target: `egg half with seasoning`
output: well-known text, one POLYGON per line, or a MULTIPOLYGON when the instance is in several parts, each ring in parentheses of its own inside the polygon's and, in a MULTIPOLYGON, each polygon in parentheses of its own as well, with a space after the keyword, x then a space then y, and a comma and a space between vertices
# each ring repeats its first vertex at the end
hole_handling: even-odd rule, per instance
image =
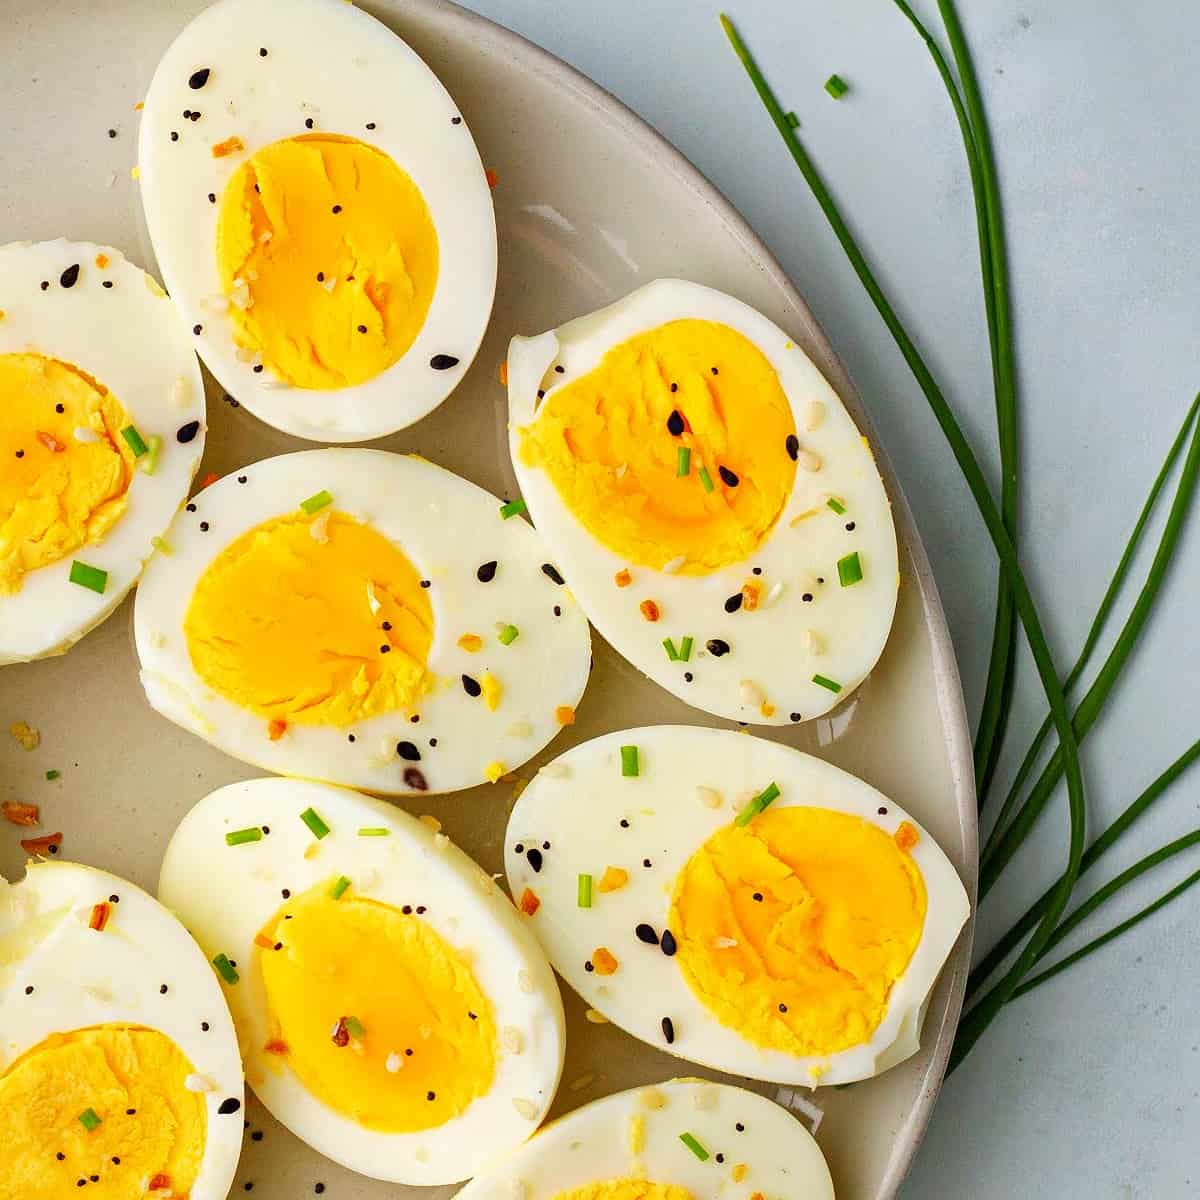
POLYGON ((242 1141, 243 1074, 234 1029, 221 989, 198 948, 181 924, 152 897, 116 876, 71 862, 32 862, 20 884, 0 883, 0 1196, 5 1200, 60 1200, 79 1191, 108 1200, 141 1200, 146 1196, 223 1200, 232 1183, 242 1141))
POLYGON ((326 443, 373 439, 409 425, 436 407, 460 381, 476 352, 491 312, 497 269, 496 231, 489 185, 474 142, 451 97, 417 55, 386 26, 344 0, 220 0, 191 21, 165 52, 147 94, 139 138, 139 178, 148 226, 166 285, 195 332, 198 350, 217 379, 259 418, 288 433, 326 443))
POLYGON ((745 303, 696 283, 662 278, 606 308, 536 337, 512 339, 507 362, 512 460, 533 520, 558 558, 571 587, 599 632, 636 667, 686 702, 719 716, 753 723, 786 724, 820 716, 861 684, 883 651, 894 616, 898 578, 896 537, 888 498, 869 447, 838 397, 803 351, 785 333, 745 303))
POLYGON ((367 1176, 417 1185, 454 1182, 472 1174, 531 1135, 553 1100, 563 1062, 563 1010, 552 971, 531 934, 491 877, 448 841, 432 818, 417 819, 380 800, 322 784, 262 778, 225 787, 204 798, 186 817, 167 846, 160 881, 159 897, 186 921, 221 974, 245 1057, 248 1082, 275 1117, 321 1153, 367 1176))
POLYGON ((0 665, 62 653, 111 613, 137 580, 155 542, 183 502, 204 446, 204 397, 199 367, 186 330, 160 285, 112 248, 58 240, 0 245, 0 665))
POLYGON ((455 790, 500 779, 572 723, 591 668, 588 624, 532 529, 509 504, 423 459, 364 449, 322 449, 276 457, 239 470, 198 493, 169 531, 169 550, 153 563, 138 591, 134 633, 147 697, 158 711, 234 756, 268 769, 391 793, 455 790))
POLYGON ((477 1177, 458 1194, 458 1200, 676 1200, 720 1197, 724 1200, 759 1200, 791 1197, 797 1200, 833 1200, 834 1192, 828 1168, 817 1142, 791 1114, 770 1100, 741 1088, 695 1080, 676 1080, 615 1094, 589 1104, 554 1122, 492 1172, 477 1177))
POLYGON ((845 1083, 872 1076, 916 1053, 927 998, 969 914, 969 900, 952 864, 926 831, 888 798, 847 772, 788 747, 727 730, 659 725, 609 734, 574 747, 541 770, 517 801, 507 829, 506 868, 511 891, 557 970, 595 1009, 641 1040, 717 1070, 784 1083, 845 1083))

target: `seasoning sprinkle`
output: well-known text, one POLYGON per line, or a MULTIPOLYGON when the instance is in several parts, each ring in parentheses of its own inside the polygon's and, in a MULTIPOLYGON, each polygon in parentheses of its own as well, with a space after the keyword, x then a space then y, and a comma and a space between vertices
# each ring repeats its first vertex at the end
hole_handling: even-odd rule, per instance
POLYGON ((300 502, 300 506, 307 514, 312 515, 332 503, 333 497, 327 490, 323 489, 300 502))
POLYGON ((316 812, 314 808, 310 807, 300 814, 300 818, 317 840, 322 840, 331 832, 330 828, 316 812))
POLYGON ((236 846, 261 841, 263 836, 261 828, 257 827, 251 827, 225 833, 225 841, 228 846, 236 846))
POLYGON ((620 746, 621 771, 622 777, 638 777, 640 771, 639 752, 638 747, 634 745, 620 746))
POLYGON ((69 574, 69 582, 86 588, 102 595, 106 589, 108 574, 105 570, 86 564, 78 560, 73 560, 69 574))
POLYGON ((329 894, 332 899, 337 900, 341 898, 350 886, 351 881, 346 875, 340 875, 331 888, 329 894))
POLYGON ((577 883, 577 908, 591 908, 593 900, 593 875, 585 873, 579 873, 577 883))
POLYGON ((677 409, 672 411, 667 420, 667 428, 670 434, 677 437, 682 435, 685 428, 684 421, 682 416, 677 409))
POLYGON ((103 932, 108 922, 111 912, 110 903, 102 902, 93 905, 89 921, 89 929, 99 932, 103 932))
POLYGON ((512 517, 527 511, 526 502, 521 498, 504 503, 499 509, 501 518, 506 520, 512 517))
POLYGON ((233 985, 239 981, 239 976, 227 955, 220 952, 211 962, 226 984, 233 985))
POLYGON ((841 684, 820 674, 815 674, 812 678, 812 682, 836 694, 842 690, 841 684))
POLYGON ((837 565, 840 585, 846 588, 863 580, 863 570, 859 552, 854 552, 838 560, 837 565))

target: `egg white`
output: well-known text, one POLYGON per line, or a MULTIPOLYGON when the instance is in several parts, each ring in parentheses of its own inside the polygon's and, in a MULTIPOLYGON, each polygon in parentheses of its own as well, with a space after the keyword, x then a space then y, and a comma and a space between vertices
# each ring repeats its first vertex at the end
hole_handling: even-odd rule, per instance
POLYGON ((29 863, 24 880, 12 885, 0 878, 0 1070, 53 1034, 110 1023, 146 1026, 169 1037, 189 1060, 204 1087, 207 1127, 204 1152, 190 1200, 224 1200, 232 1183, 241 1148, 244 1113, 242 1065, 228 1008, 209 966, 183 925, 150 895, 123 879, 85 865, 57 861, 29 863), (109 920, 102 932, 89 928, 93 904, 111 903, 109 920))
POLYGON ((160 900, 184 919, 210 958, 222 952, 239 964, 240 981, 224 988, 239 1032, 250 1086, 277 1119, 327 1157, 370 1177, 417 1185, 456 1182, 482 1169, 498 1154, 520 1144, 538 1127, 553 1099, 562 1068, 565 1032, 562 1004, 553 974, 535 940, 495 882, 444 836, 387 803, 348 790, 302 781, 262 779, 225 786, 201 800, 178 826, 164 856, 159 885, 160 900), (468 958, 478 984, 493 1006, 498 1031, 516 1030, 500 1040, 493 1086, 461 1115, 439 1127, 413 1133, 372 1132, 324 1105, 262 1048, 269 1035, 261 975, 252 968, 255 935, 281 905, 284 886, 295 896, 329 877, 345 874, 358 894, 398 908, 418 897, 428 910, 423 918, 444 940, 468 958), (271 829, 259 842, 229 847, 226 832, 256 825, 271 829), (332 831, 318 842, 299 816, 311 806, 332 831), (359 837, 356 830, 363 826, 388 828, 389 836, 359 837))
POLYGON ((140 433, 163 438, 155 473, 134 469, 125 512, 103 539, 25 575, 18 593, 0 597, 0 665, 64 653, 115 609, 138 578, 153 551, 152 539, 163 533, 185 497, 204 448, 204 390, 190 334, 160 286, 114 248, 60 239, 41 243, 16 242, 0 247, 0 354, 35 352, 83 369, 119 399, 140 433), (68 581, 75 558, 109 573, 102 595, 68 581), (177 429, 197 419, 201 430, 185 445, 176 440, 177 429), (60 283, 64 270, 79 265, 78 279, 69 289, 60 283), (101 253, 111 261, 103 271, 94 264, 101 253))
POLYGON ((806 1200, 834 1200, 832 1180, 820 1149, 810 1133, 785 1109, 757 1094, 733 1086, 683 1079, 618 1093, 590 1103, 551 1124, 496 1169, 471 1181, 458 1195, 459 1200, 552 1200, 563 1192, 612 1179, 640 1177, 652 1182, 685 1188, 692 1196, 745 1200, 756 1193, 771 1197, 794 1197, 806 1200), (709 1157, 703 1160, 679 1138, 688 1132, 709 1157), (747 1168, 740 1181, 733 1176, 739 1164, 747 1168))
POLYGON ((659 279, 602 309, 538 336, 513 338, 508 351, 509 430, 513 466, 534 523, 558 558, 569 583, 595 627, 634 666, 681 699, 714 715, 749 723, 781 725, 819 717, 847 697, 864 680, 882 653, 893 621, 898 583, 898 552, 890 504, 871 451, 835 392, 800 347, 763 315, 731 296, 683 279, 659 279), (818 454, 820 470, 797 469, 793 488, 779 519, 755 554, 700 578, 633 565, 596 540, 567 507, 546 471, 521 461, 521 431, 536 420, 540 390, 547 395, 596 368, 607 351, 634 336, 670 321, 693 318, 721 323, 744 335, 772 364, 790 404, 802 449, 818 454), (764 595, 758 611, 726 613, 723 601, 740 591, 752 567, 761 567, 764 595), (860 553, 865 578, 850 587, 840 587, 836 561, 854 550, 860 553), (662 644, 664 636, 695 638, 690 662, 670 661, 662 644), (648 622, 638 609, 645 598, 661 605, 663 620, 648 622), (709 639, 725 640, 732 649, 719 658, 706 650, 709 639), (613 575, 627 567, 634 578, 631 586, 616 588, 613 575), (812 681, 817 673, 842 685, 836 693, 812 681), (838 515, 826 506, 831 495, 845 503, 847 514, 838 515), (763 698, 775 707, 771 717, 760 712, 763 698), (813 402, 823 407, 814 429, 813 402))
POLYGON ((560 731, 554 709, 579 703, 591 668, 588 623, 568 590, 544 572, 545 552, 535 532, 522 518, 501 519, 500 500, 463 479, 420 458, 364 449, 324 449, 279 456, 238 470, 199 493, 168 533, 173 553, 153 563, 139 590, 135 612, 135 637, 146 694, 154 709, 235 757, 276 772, 326 780, 385 793, 411 792, 404 770, 417 766, 431 792, 454 791, 484 782, 486 765, 496 760, 511 769, 535 754, 560 731), (183 631, 184 616, 199 577, 227 544, 263 521, 298 510, 298 503, 323 488, 333 494, 332 508, 369 525, 400 547, 430 586, 427 592, 435 622, 427 666, 441 683, 419 703, 420 723, 412 724, 404 711, 388 712, 347 728, 293 724, 277 742, 267 738, 267 722, 211 691, 193 669, 183 631), (461 674, 480 677, 489 670, 505 690, 496 712, 463 691, 461 674), (498 643, 496 621, 516 624, 521 634, 510 646, 498 643), (466 631, 484 636, 485 649, 471 654, 456 644, 466 631), (396 745, 403 739, 420 748, 420 762, 399 759, 396 745), (478 581, 477 567, 493 560, 499 564, 490 584, 478 581))
POLYGON ((506 832, 505 867, 513 896, 531 887, 542 901, 530 923, 557 971, 590 1005, 637 1038, 692 1062, 757 1079, 808 1085, 845 1083, 873 1076, 915 1053, 927 998, 970 913, 969 900, 952 864, 931 836, 893 801, 846 771, 789 747, 732 731, 688 726, 656 726, 614 732, 575 746, 541 769, 516 802, 506 832), (868 1041, 832 1055, 804 1057, 756 1046, 718 1022, 692 991, 676 961, 635 937, 635 926, 644 922, 661 931, 666 925, 675 878, 695 851, 772 781, 782 790, 772 807, 817 806, 861 817, 891 835, 907 820, 921 835, 910 853, 926 884, 927 910, 920 940, 905 971, 893 984, 884 1018, 868 1041), (577 875, 590 872, 597 881, 608 864, 628 870, 630 882, 617 892, 595 893, 591 909, 577 907, 577 875), (608 947, 621 966, 606 978, 586 971, 584 964, 598 945, 608 947), (620 746, 639 747, 640 774, 622 778, 620 746), (515 847, 551 842, 537 871, 515 847), (697 788, 716 790, 722 802, 712 809, 697 788), (672 1020, 675 1042, 666 1045, 661 1022, 665 1016, 672 1020))
POLYGON ((412 49, 378 20, 343 0, 219 0, 187 25, 161 58, 146 97, 139 137, 140 186, 148 227, 164 280, 189 325, 203 325, 196 343, 205 364, 223 386, 261 420, 295 436, 325 442, 350 442, 376 438, 410 425, 436 407, 461 380, 476 353, 491 313, 497 270, 496 230, 490 191, 476 146, 450 95, 412 49), (228 180, 248 157, 276 141, 307 133, 306 120, 313 119, 315 131, 360 138, 387 154, 419 186, 438 234, 440 263, 435 294, 422 329, 405 355, 386 371, 362 384, 326 392, 291 387, 238 359, 228 315, 221 310, 216 236, 220 201, 228 180), (214 159, 211 147, 234 135, 241 138, 246 151, 214 159), (432 369, 431 360, 439 354, 458 359, 450 369, 432 369), (206 67, 211 73, 202 89, 192 89, 189 78, 206 67), (181 117, 183 110, 202 113, 198 121, 181 117))

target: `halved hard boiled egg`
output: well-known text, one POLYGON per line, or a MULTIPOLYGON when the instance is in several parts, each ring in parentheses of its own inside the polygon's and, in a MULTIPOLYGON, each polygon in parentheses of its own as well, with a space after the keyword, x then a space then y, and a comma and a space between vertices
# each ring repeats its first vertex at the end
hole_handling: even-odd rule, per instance
POLYGON ((117 876, 71 862, 31 862, 23 882, 0 883, 0 1196, 23 1200, 57 1200, 78 1194, 123 1200, 173 1196, 201 1200, 224 1200, 233 1181, 242 1141, 242 1067, 230 1014, 209 966, 183 926, 153 898, 117 876))
POLYGON ((862 682, 882 653, 894 616, 898 579, 896 538, 888 497, 869 447, 839 399, 808 357, 783 331, 741 301, 697 283, 662 278, 606 308, 536 337, 512 339, 507 360, 512 460, 529 511, 596 629, 637 668, 685 701, 716 715, 745 722, 779 725, 811 719, 829 710, 862 682))
POLYGON ((553 1099, 563 1062, 564 1017, 553 973, 532 936, 496 884, 427 820, 418 820, 388 804, 351 791, 298 781, 262 779, 230 785, 207 796, 185 817, 167 848, 160 880, 160 899, 184 919, 220 972, 241 1041, 249 1084, 276 1118, 323 1154, 367 1176, 418 1185, 449 1183, 469 1177, 524 1141, 536 1128, 553 1099))
POLYGON ((373 439, 409 425, 436 407, 459 382, 475 354, 490 315, 496 281, 496 232, 489 185, 473 140, 450 95, 415 53, 375 17, 341 0, 217 0, 182 31, 160 61, 146 98, 139 140, 140 182, 149 231, 167 287, 197 335, 198 350, 217 379, 259 418, 288 433, 326 443, 373 439))
POLYGON ((691 1061, 752 1078, 813 1086, 868 1078, 915 1053, 928 996, 969 914, 969 900, 954 868, 930 835, 892 801, 846 771, 788 747, 731 731, 685 726, 658 726, 614 732, 574 747, 541 770, 517 800, 507 829, 505 859, 510 889, 559 973, 597 1010, 638 1038, 691 1061))
POLYGON ((798 1200, 833 1200, 834 1192, 829 1170, 815 1140, 792 1115, 772 1101, 740 1088, 693 1079, 672 1081, 615 1094, 582 1107, 550 1125, 497 1168, 476 1178, 458 1194, 458 1200, 687 1200, 714 1197, 741 1200, 795 1196, 798 1200))
POLYGON ((61 240, 39 243, 10 243, 0 249, 0 665, 63 653, 113 611, 138 578, 155 544, 184 500, 204 447, 204 392, 190 336, 159 284, 110 247, 61 240))
POLYGON ((588 624, 531 527, 491 494, 422 459, 363 449, 322 449, 271 458, 233 473, 194 496, 169 533, 169 548, 149 569, 136 599, 135 635, 145 693, 156 710, 236 757, 271 770, 393 793, 455 790, 497 780, 545 746, 573 718, 591 668, 588 624))

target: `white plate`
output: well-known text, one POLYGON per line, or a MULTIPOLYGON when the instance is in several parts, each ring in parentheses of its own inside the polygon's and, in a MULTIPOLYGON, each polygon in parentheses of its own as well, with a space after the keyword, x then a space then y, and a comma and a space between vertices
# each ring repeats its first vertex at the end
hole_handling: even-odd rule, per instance
MULTIPOLYGON (((820 366, 869 437, 872 426, 850 382, 805 305, 760 241, 716 191, 669 145, 610 96, 557 60, 490 22, 438 0, 395 0, 364 5, 408 39, 453 93, 489 166, 499 174, 500 280, 492 325, 472 370, 450 400, 415 427, 375 445, 418 452, 498 493, 516 494, 504 436, 504 395, 495 375, 510 334, 537 332, 601 305, 657 276, 681 274, 734 293, 791 332, 820 366)), ((5 154, 0 186, 0 241, 70 236, 111 243, 153 270, 130 168, 134 160, 138 102, 161 52, 203 0, 5 1, 0 42, 0 133, 5 154)), ((42 730, 42 745, 28 754, 0 730, 0 797, 41 803, 46 829, 65 832, 63 853, 153 887, 165 839, 188 806, 212 788, 255 773, 151 713, 140 693, 127 605, 65 657, 0 672, 0 725, 23 719, 42 730)), ((926 557, 884 453, 875 449, 895 505, 903 573, 896 624, 884 657, 866 684, 828 717, 797 728, 765 732, 856 772, 907 808, 938 838, 974 894, 977 833, 968 731, 952 648, 926 557)), ((969 951, 966 931, 930 1003, 920 1055, 876 1080, 819 1092, 820 1140, 842 1200, 881 1200, 895 1193, 927 1122, 960 1008, 969 951)), ((320 1180, 333 1200, 402 1197, 406 1190, 359 1179, 298 1143, 251 1101, 246 1116, 262 1140, 246 1140, 236 1195, 248 1181, 260 1200, 303 1198, 320 1180)), ((570 1049, 557 1112, 618 1088, 674 1075, 680 1064, 606 1027, 589 1025, 576 998, 567 996, 570 1049)), ((645 680, 596 638, 595 673, 576 722, 529 769, 572 743, 621 726, 658 722, 715 723, 645 680)), ((451 835, 489 870, 498 870, 510 794, 501 786, 431 800, 421 809, 437 813, 451 835)), ((227 404, 209 380, 210 436, 202 472, 227 469, 302 445, 227 404)), ((18 829, 0 827, 0 869, 11 879, 22 873, 18 829)))

